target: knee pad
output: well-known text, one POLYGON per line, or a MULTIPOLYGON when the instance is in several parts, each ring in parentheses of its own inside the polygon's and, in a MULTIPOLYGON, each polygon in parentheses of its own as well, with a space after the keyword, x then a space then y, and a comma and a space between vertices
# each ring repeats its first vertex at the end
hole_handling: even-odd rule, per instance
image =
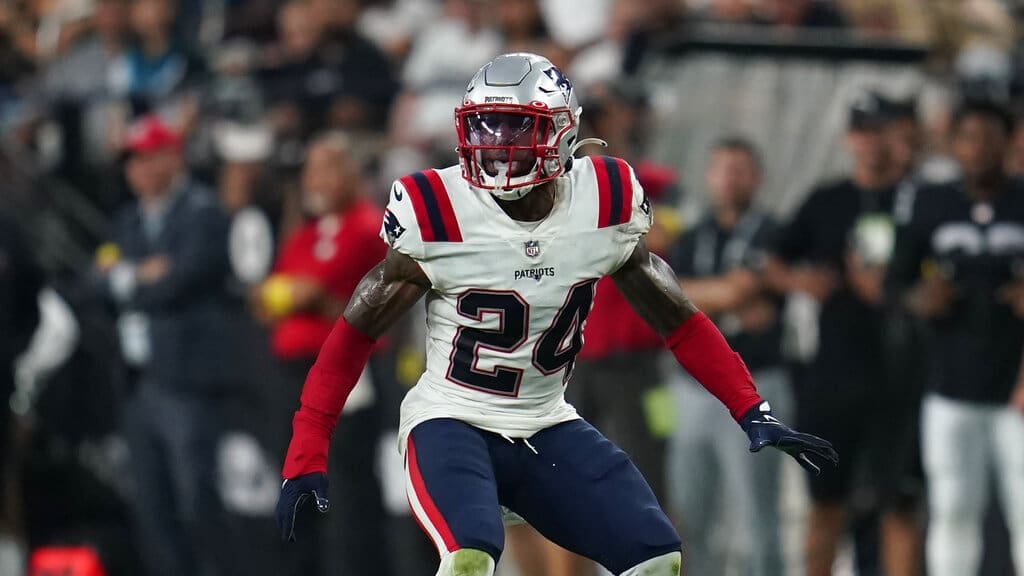
POLYGON ((681 552, 676 551, 653 558, 635 566, 623 572, 620 576, 679 576, 681 571, 681 552))
POLYGON ((495 561, 488 553, 473 549, 461 549, 443 557, 436 576, 493 576, 495 568, 495 561))

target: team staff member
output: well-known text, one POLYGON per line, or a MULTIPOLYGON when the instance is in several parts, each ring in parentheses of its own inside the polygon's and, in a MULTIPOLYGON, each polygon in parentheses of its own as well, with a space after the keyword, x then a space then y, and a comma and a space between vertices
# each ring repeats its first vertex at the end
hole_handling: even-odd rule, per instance
POLYGON ((790 223, 781 230, 773 256, 766 267, 766 279, 781 292, 805 292, 821 304, 818 322, 818 349, 797 392, 797 419, 802 427, 833 442, 848 464, 809 478, 812 505, 806 543, 806 576, 829 576, 838 544, 847 525, 847 506, 852 487, 856 462, 871 449, 872 423, 883 388, 884 369, 878 359, 882 357, 880 338, 884 316, 882 304, 882 269, 875 260, 878 255, 854 249, 864 244, 873 246, 875 242, 862 239, 891 233, 891 215, 894 192, 887 141, 883 132, 885 118, 881 99, 876 94, 864 93, 852 104, 845 143, 854 163, 850 176, 818 187, 809 196, 790 223))
POLYGON ((225 560, 217 544, 222 517, 214 479, 215 453, 225 404, 242 385, 238 373, 237 325, 243 306, 229 291, 231 278, 228 256, 228 222, 212 191, 192 180, 185 169, 182 136, 155 116, 142 118, 131 127, 126 144, 125 177, 137 201, 116 216, 109 244, 98 251, 95 271, 99 287, 118 311, 122 350, 126 360, 138 370, 138 382, 125 409, 125 431, 137 496, 131 498, 142 555, 149 576, 205 573, 225 560))
MULTIPOLYGON (((257 290, 255 302, 258 315, 273 325, 272 350, 286 374, 275 403, 281 419, 275 424, 287 431, 297 394, 318 352, 363 275, 385 256, 386 246, 378 235, 383 212, 363 195, 364 186, 358 165, 351 157, 348 139, 340 134, 328 134, 311 143, 302 175, 302 197, 304 209, 312 217, 284 240, 272 274, 257 290)), ((382 546, 383 541, 379 486, 373 472, 379 433, 379 416, 373 408, 373 388, 366 371, 343 420, 336 438, 335 457, 342 463, 331 468, 345 477, 332 483, 338 493, 334 500, 343 512, 338 517, 363 518, 358 525, 348 522, 337 523, 339 550, 332 549, 336 557, 314 560, 311 554, 299 554, 299 562, 320 562, 329 573, 380 574, 386 564, 369 552, 382 546)), ((287 437, 285 431, 275 437, 287 437)), ((285 446, 279 446, 283 458, 285 446)))
POLYGON ((1019 447, 1024 434, 1024 386, 1016 385, 1024 334, 1024 279, 1020 273, 1024 255, 1024 185, 1006 175, 1002 161, 1014 126, 1010 115, 994 104, 967 102, 954 117, 952 152, 962 168, 962 181, 921 190, 900 230, 888 281, 911 312, 927 322, 928 391, 922 410, 923 456, 928 483, 929 523, 926 546, 927 572, 933 576, 971 576, 979 572, 982 548, 982 524, 989 501, 989 470, 995 470, 1001 505, 1011 534, 1011 545, 1016 572, 1024 574, 1024 452, 1019 447))

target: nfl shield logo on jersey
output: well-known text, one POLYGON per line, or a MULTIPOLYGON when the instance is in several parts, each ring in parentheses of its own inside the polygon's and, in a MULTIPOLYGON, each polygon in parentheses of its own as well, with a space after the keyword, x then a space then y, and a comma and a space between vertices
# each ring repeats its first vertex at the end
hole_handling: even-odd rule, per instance
POLYGON ((539 242, 535 240, 531 240, 524 243, 525 249, 525 254, 532 258, 537 258, 540 254, 540 249, 539 242))

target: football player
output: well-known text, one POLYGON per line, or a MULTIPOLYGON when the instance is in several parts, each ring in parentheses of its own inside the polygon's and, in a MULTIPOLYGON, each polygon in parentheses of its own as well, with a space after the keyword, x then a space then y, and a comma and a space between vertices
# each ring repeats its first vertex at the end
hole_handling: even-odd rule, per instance
POLYGON ((581 110, 571 82, 547 58, 518 52, 493 59, 474 76, 455 115, 460 165, 408 175, 393 184, 381 234, 390 247, 384 260, 363 279, 309 372, 296 413, 277 514, 283 538, 294 539, 295 514, 308 501, 322 512, 328 510, 326 466, 329 440, 345 399, 357 381, 377 337, 425 295, 427 315, 427 369, 402 404, 399 448, 405 459, 408 498, 412 511, 440 553, 438 576, 491 576, 504 546, 503 509, 528 522, 553 542, 594 560, 616 575, 678 576, 680 569, 680 539, 645 481, 626 454, 580 417, 564 397, 598 280, 608 274, 638 312, 659 333, 682 366, 723 403, 749 436, 751 452, 770 446, 786 451, 811 470, 821 462, 837 463, 837 455, 827 441, 792 430, 772 416, 770 405, 758 395, 747 368, 709 319, 686 300, 670 267, 647 250, 642 238, 651 225, 650 207, 630 165, 614 157, 574 158, 581 110))

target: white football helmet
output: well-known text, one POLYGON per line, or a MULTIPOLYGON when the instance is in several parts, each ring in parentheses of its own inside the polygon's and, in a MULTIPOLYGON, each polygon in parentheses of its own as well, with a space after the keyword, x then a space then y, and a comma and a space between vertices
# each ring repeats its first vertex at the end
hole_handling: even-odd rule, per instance
POLYGON ((513 53, 497 57, 482 67, 469 83, 461 106, 454 109, 459 144, 458 151, 463 177, 472 186, 486 190, 501 200, 515 200, 521 198, 537 185, 552 180, 566 172, 571 166, 572 154, 576 146, 581 108, 571 82, 547 58, 531 53, 513 53))

